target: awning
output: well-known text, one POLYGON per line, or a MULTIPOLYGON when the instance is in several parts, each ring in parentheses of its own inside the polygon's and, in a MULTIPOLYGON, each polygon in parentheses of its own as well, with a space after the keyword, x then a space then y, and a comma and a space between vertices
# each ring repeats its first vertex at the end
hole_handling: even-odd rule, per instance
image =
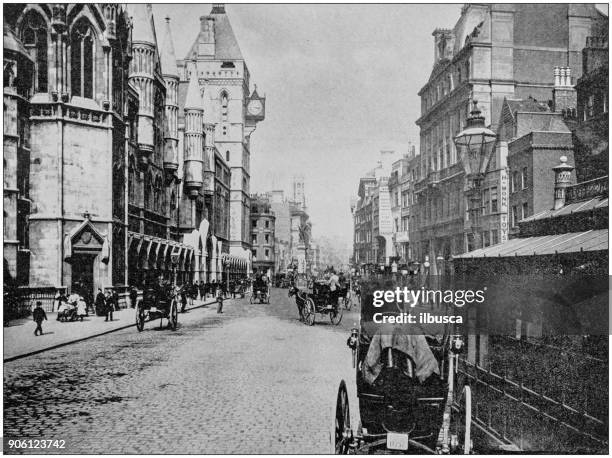
POLYGON ((578 212, 584 212, 600 208, 607 208, 609 204, 608 201, 608 197, 604 196, 598 196, 584 201, 574 202, 564 206, 557 210, 546 210, 519 221, 519 223, 528 222, 547 218, 551 218, 559 216, 567 215, 578 212))
POLYGON ((584 251, 608 251, 608 229, 600 229, 581 232, 575 232, 562 234, 542 236, 512 239, 505 243, 492 246, 476 250, 460 255, 452 257, 458 259, 490 257, 507 257, 541 255, 546 255, 560 253, 570 253, 584 251))

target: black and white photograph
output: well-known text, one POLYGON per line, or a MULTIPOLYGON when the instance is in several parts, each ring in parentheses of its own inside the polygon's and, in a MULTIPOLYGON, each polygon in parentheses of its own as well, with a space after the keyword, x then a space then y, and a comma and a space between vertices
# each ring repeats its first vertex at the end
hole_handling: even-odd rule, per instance
POLYGON ((127 455, 524 454, 605 455, 609 454, 609 336, 610 332, 609 187, 609 7, 608 3, 144 3, 3 3, 3 453, 9 455, 127 455))

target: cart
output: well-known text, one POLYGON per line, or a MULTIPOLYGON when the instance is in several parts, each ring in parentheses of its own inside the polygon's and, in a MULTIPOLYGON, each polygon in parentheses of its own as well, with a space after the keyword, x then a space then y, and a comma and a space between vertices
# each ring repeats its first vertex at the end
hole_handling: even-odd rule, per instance
POLYGON ((365 317, 362 310, 359 328, 352 329, 347 345, 351 348, 356 377, 356 386, 359 403, 359 422, 355 431, 351 425, 348 391, 344 379, 339 385, 330 433, 331 452, 337 454, 401 453, 406 454, 424 453, 441 454, 457 453, 468 454, 473 452, 471 433, 471 390, 469 385, 460 386, 456 379, 458 356, 463 349, 464 340, 456 326, 445 325, 443 334, 438 336, 402 334, 398 336, 388 334, 384 337, 373 330, 371 317, 365 317), (423 362, 419 354, 422 350, 430 352, 428 362, 433 369, 431 374, 420 372, 416 361, 423 362), (405 353, 399 342, 412 342, 419 351, 413 353, 414 360, 405 353), (373 379, 371 368, 373 354, 379 374, 373 379), (394 342, 385 347, 383 342, 394 342), (423 374, 423 380, 415 374, 423 374))
POLYGON ((326 282, 316 281, 308 289, 300 288, 300 296, 304 302, 302 310, 303 314, 303 319, 306 324, 312 326, 315 322, 316 314, 324 314, 328 315, 332 324, 337 325, 341 322, 343 315, 343 310, 338 304, 338 292, 335 293, 331 291, 329 286, 326 282))
POLYGON ((178 300, 177 296, 172 288, 161 288, 159 289, 148 289, 144 291, 143 299, 138 302, 136 309, 136 327, 139 332, 143 331, 144 327, 145 321, 150 320, 160 319, 160 330, 162 327, 163 319, 167 319, 169 329, 176 330, 178 322, 178 300))

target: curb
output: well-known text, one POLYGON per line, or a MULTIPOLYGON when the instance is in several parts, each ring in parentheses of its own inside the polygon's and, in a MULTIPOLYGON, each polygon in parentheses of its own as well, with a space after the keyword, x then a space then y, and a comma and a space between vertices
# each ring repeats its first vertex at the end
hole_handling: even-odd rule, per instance
MULTIPOLYGON (((49 347, 14 356, 2 359, 5 364, 6 363, 38 354, 55 349, 101 336, 136 326, 137 324, 133 323, 128 325, 123 326, 84 337, 53 345, 49 347)), ((216 299, 212 301, 203 303, 203 304, 186 308, 186 311, 204 307, 216 303, 216 299)))

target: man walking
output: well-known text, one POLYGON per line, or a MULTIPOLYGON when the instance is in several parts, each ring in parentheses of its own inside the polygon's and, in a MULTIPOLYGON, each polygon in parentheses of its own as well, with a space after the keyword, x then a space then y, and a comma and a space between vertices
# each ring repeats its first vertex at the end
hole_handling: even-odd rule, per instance
POLYGON ((109 321, 109 314, 110 316, 110 321, 113 321, 113 315, 114 307, 112 294, 108 289, 106 294, 105 301, 105 321, 109 321))
POLYGON ((40 331, 40 335, 43 335, 42 324, 43 320, 47 320, 46 314, 42 306, 42 302, 37 300, 35 309, 33 311, 33 319, 36 323, 36 328, 33 335, 38 336, 40 331))

